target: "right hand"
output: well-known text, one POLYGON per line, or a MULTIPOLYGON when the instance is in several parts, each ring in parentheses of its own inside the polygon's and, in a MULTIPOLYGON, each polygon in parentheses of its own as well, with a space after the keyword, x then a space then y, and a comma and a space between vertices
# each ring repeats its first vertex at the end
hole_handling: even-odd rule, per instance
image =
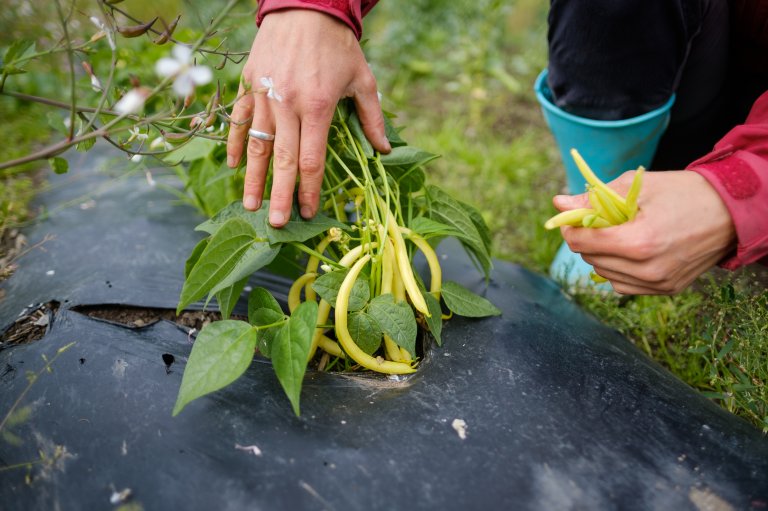
POLYGON ((235 168, 241 160, 249 128, 276 135, 274 142, 266 142, 250 136, 247 142, 245 184, 243 202, 246 209, 255 210, 260 208, 270 160, 274 154, 269 220, 274 227, 280 227, 289 221, 297 173, 299 177, 298 199, 302 218, 311 218, 317 213, 324 170, 327 136, 337 103, 343 97, 353 97, 366 136, 376 150, 387 154, 391 149, 385 134, 384 122, 375 80, 353 31, 343 23, 326 14, 310 10, 290 9, 270 13, 264 19, 256 35, 242 74, 242 80, 250 85, 252 91, 246 91, 242 83, 231 115, 232 121, 227 143, 228 166, 235 168), (281 97, 280 101, 266 97, 261 80, 263 76, 272 79, 274 93, 281 97))
MULTIPOLYGON (((698 173, 691 171, 645 172, 642 190, 638 198, 639 212, 632 221, 612 227, 596 229, 563 226, 561 231, 572 252, 580 253, 584 261, 592 265, 596 273, 609 280, 616 292, 624 294, 675 294, 683 290, 699 276, 725 258, 736 246, 736 233, 729 211, 715 189, 698 173)), ((574 196, 557 195, 553 200, 555 207, 561 211, 589 206, 586 194, 574 196)), ((608 185, 624 197, 630 186, 635 172, 630 170, 608 185)))

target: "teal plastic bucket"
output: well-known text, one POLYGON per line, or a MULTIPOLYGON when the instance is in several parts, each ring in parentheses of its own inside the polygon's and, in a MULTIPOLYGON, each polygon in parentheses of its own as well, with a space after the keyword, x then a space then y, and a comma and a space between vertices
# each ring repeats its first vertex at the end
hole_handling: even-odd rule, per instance
POLYGON ((535 83, 535 92, 546 120, 559 148, 566 171, 569 192, 573 194, 584 193, 585 183, 570 154, 571 148, 575 148, 601 180, 607 182, 617 177, 627 170, 633 170, 640 166, 649 167, 657 148, 659 140, 669 124, 670 111, 675 99, 674 95, 660 108, 636 117, 613 121, 596 120, 579 117, 566 112, 555 105, 552 100, 552 95, 547 83, 548 72, 546 68, 538 77, 535 83))

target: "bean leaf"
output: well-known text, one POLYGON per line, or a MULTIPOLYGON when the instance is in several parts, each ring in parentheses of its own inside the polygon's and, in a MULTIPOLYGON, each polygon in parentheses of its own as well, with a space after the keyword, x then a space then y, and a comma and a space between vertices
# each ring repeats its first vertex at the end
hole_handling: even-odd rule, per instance
POLYGON ((285 318, 284 314, 269 308, 259 308, 252 312, 249 322, 253 325, 264 327, 268 325, 273 325, 268 328, 264 328, 257 330, 257 344, 259 352, 266 358, 270 358, 275 337, 279 334, 283 324, 274 325, 279 322, 285 318))
POLYGON ((249 322, 255 325, 251 314, 257 310, 263 308, 270 309, 280 314, 283 314, 282 308, 272 294, 266 289, 262 287, 255 287, 251 292, 249 296, 248 305, 249 322))
POLYGON ((218 283, 213 288, 209 293, 214 294, 225 288, 230 286, 242 279, 246 279, 255 272, 272 262, 279 251, 279 246, 271 246, 267 242, 259 241, 254 241, 246 250, 227 275, 218 283))
POLYGON ((371 355, 380 347, 382 339, 382 330, 377 321, 370 315, 364 312, 360 311, 348 315, 348 330, 357 345, 366 353, 371 355))
POLYGON ((456 228, 426 217, 420 216, 410 221, 409 228, 427 240, 432 237, 442 237, 449 236, 458 237, 462 235, 456 228))
POLYGON ((438 155, 422 150, 412 146, 401 146, 394 147, 390 153, 385 155, 381 155, 380 159, 382 164, 386 167, 393 166, 418 166, 423 165, 430 161, 439 157, 438 155))
POLYGON ((460 206, 466 211, 476 228, 488 252, 490 253, 492 242, 490 230, 487 225, 480 211, 471 205, 461 201, 457 201, 460 206))
POLYGON ((387 172, 397 183, 401 193, 408 194, 423 189, 426 178, 424 170, 419 165, 409 167, 393 166, 386 167, 387 172))
POLYGON ((172 414, 175 416, 191 401, 229 385, 245 372, 252 360, 256 343, 256 332, 249 324, 241 321, 225 320, 212 323, 202 329, 195 342, 184 372, 180 389, 172 414))
POLYGON ((461 203, 436 186, 427 186, 427 192, 430 198, 429 209, 431 218, 452 227, 461 234, 456 236, 462 243, 469 253, 474 256, 487 277, 492 267, 492 262, 490 253, 486 247, 485 241, 475 225, 470 214, 461 203))
POLYGON ((416 356, 415 351, 415 342, 417 334, 417 325, 412 308, 405 301, 396 303, 392 294, 384 294, 376 297, 372 300, 367 310, 368 314, 376 320, 384 333, 388 335, 397 345, 404 348, 414 357, 416 356))
POLYGON ((177 314, 186 306, 200 299, 226 277, 238 264, 243 256, 256 241, 257 237, 255 230, 243 220, 236 218, 232 218, 223 225, 209 241, 184 283, 177 309, 177 314))
POLYGON ((391 120, 394 115, 384 111, 384 116, 385 132, 386 136, 390 143, 391 147, 397 147, 407 145, 407 143, 401 138, 399 134, 399 130, 395 127, 391 120))
POLYGON ((246 278, 228 287, 217 292, 216 297, 223 320, 229 318, 247 283, 248 279, 246 278))
POLYGON ((347 229, 346 225, 334 219, 318 213, 311 219, 307 220, 302 218, 298 213, 294 211, 286 225, 278 229, 271 226, 266 215, 264 221, 264 227, 266 235, 270 243, 303 242, 313 237, 326 232, 333 227, 347 229))
POLYGON ((300 409, 299 405, 301 389, 316 323, 318 307, 316 302, 303 302, 293 313, 287 322, 281 329, 274 341, 271 354, 275 373, 291 403, 295 414, 300 416, 300 409))
MULTIPOLYGON (((319 296, 329 303, 332 307, 336 308, 336 299, 341 285, 349 270, 336 270, 322 275, 316 279, 312 286, 319 296)), ((362 309, 370 298, 370 287, 368 281, 364 278, 358 278, 353 285, 350 295, 348 307, 348 311, 354 312, 362 309)))
POLYGON ((364 132, 359 118, 355 109, 352 109, 347 120, 350 131, 354 137, 360 144, 364 157, 369 158, 373 158, 374 154, 374 151, 364 132))
POLYGON ((442 345, 441 335, 443 323, 442 316, 442 311, 439 300, 435 296, 428 292, 423 292, 424 297, 429 311, 431 315, 430 317, 425 317, 428 328, 430 332, 439 346, 442 345))
POLYGON ((196 264, 209 242, 209 238, 204 238, 198 242, 192 251, 185 263, 185 279, 188 278, 191 271, 196 264))
POLYGON ((232 218, 239 218, 247 222, 253 227, 260 238, 266 238, 265 219, 267 218, 269 206, 269 201, 264 201, 261 208, 255 212, 244 209, 241 201, 235 201, 226 206, 215 214, 212 218, 196 226, 194 230, 206 232, 212 235, 225 223, 232 218))
POLYGON ((163 160, 172 165, 178 164, 183 161, 188 162, 204 158, 209 155, 216 146, 217 141, 200 137, 195 137, 187 143, 163 157, 163 160))
POLYGON ((500 315, 501 311, 487 299, 476 294, 465 288, 459 284, 451 281, 443 282, 442 295, 447 307, 453 312, 458 315, 468 317, 483 317, 500 315))

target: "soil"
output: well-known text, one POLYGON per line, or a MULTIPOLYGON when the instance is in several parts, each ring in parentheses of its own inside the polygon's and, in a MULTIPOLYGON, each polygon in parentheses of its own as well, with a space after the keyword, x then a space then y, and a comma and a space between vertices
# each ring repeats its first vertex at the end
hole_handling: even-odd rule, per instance
MULTIPOLYGON (((94 319, 134 329, 146 327, 162 320, 173 322, 191 332, 199 331, 208 324, 221 319, 221 314, 216 311, 185 311, 177 316, 175 311, 170 309, 150 308, 116 305, 98 305, 94 306, 73 306, 72 311, 85 315, 94 319)), ((44 336, 49 325, 53 320, 59 306, 58 302, 48 302, 22 314, 0 337, 0 348, 37 341, 44 336)), ((247 320, 243 317, 232 316, 232 319, 247 320)))

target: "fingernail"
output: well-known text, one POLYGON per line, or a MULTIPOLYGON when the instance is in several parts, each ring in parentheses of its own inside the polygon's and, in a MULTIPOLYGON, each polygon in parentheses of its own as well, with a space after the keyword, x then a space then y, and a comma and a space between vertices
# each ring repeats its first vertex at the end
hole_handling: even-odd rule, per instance
POLYGON ((260 201, 256 196, 252 195, 247 195, 243 201, 244 208, 250 210, 254 210, 258 209, 260 205, 260 201))
POLYGON ((385 151, 386 152, 390 152, 392 148, 391 147, 390 143, 387 137, 385 136, 382 141, 382 146, 384 147, 385 151))
POLYGON ((301 209, 301 216, 306 219, 311 219, 314 215, 312 208, 309 206, 303 206, 301 209))
POLYGON ((278 211, 271 211, 269 217, 270 224, 274 226, 281 225, 283 224, 285 220, 285 216, 282 212, 278 211))
POLYGON ((233 168, 237 165, 237 161, 235 157, 231 155, 228 155, 227 158, 227 163, 228 167, 233 168))

